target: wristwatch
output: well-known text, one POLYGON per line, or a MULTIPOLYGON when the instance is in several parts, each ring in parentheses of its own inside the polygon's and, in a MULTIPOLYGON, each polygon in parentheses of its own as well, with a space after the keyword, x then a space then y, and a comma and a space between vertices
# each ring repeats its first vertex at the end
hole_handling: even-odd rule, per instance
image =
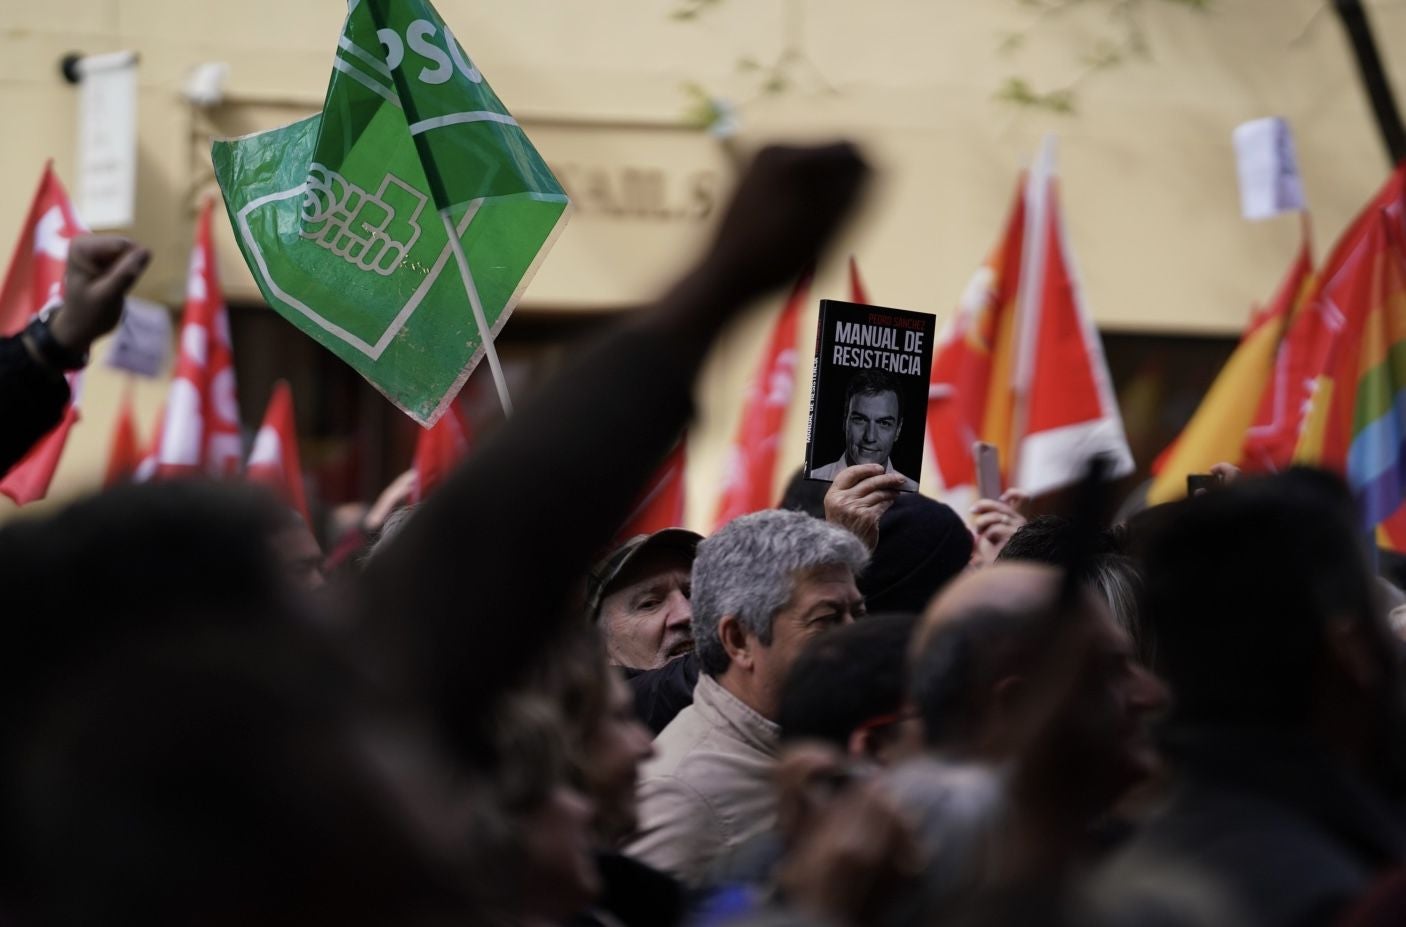
POLYGON ((57 303, 44 309, 34 317, 24 331, 30 343, 36 351, 41 362, 55 371, 65 372, 79 369, 85 366, 88 360, 88 352, 77 353, 61 345, 53 334, 49 323, 55 311, 59 308, 57 303))

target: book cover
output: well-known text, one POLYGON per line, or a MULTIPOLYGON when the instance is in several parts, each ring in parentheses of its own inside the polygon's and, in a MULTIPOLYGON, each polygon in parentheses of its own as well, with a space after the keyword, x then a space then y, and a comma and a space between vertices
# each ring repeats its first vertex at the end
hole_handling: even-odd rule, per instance
POLYGON ((808 479, 832 481, 843 468, 861 463, 879 463, 907 478, 903 491, 918 492, 925 436, 926 412, 937 318, 932 314, 831 300, 821 300, 807 437, 805 468, 808 479))

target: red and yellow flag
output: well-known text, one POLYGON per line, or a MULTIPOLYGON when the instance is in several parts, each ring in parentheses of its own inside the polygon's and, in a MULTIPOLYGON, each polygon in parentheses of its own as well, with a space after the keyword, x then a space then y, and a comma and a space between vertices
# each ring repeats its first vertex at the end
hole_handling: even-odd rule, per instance
POLYGON ((1308 230, 1306 222, 1302 244, 1271 302, 1252 315, 1238 345, 1218 375, 1187 426, 1155 467, 1157 477, 1148 493, 1149 504, 1158 504, 1184 497, 1186 475, 1203 472, 1225 461, 1254 472, 1272 472, 1288 465, 1301 426, 1302 404, 1289 402, 1295 367, 1301 366, 1305 353, 1300 343, 1286 337, 1312 290, 1313 274, 1308 230))

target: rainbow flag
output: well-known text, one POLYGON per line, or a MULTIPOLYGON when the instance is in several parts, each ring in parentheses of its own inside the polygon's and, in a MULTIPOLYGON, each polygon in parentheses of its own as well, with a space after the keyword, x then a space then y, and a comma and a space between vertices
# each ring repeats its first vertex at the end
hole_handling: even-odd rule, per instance
POLYGON ((1406 496, 1406 314, 1406 167, 1403 163, 1340 240, 1323 271, 1314 299, 1320 320, 1316 352, 1322 362, 1313 385, 1308 413, 1295 455, 1295 461, 1321 466, 1344 474, 1356 498, 1363 529, 1371 532, 1394 517, 1406 496))

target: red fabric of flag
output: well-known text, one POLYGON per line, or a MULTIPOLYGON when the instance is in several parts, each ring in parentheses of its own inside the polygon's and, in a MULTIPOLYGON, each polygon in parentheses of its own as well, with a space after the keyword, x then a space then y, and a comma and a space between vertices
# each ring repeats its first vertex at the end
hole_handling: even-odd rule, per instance
POLYGON ((1024 259, 1021 273, 1020 320, 1015 376, 1015 452, 1010 466, 1013 484, 1036 496, 1072 484, 1081 477, 1091 456, 1104 455, 1111 459, 1111 477, 1127 476, 1134 467, 1099 336, 1084 302, 1073 265, 1061 211, 1058 184, 1053 172, 1053 148, 1048 141, 1029 183, 1024 259))
POLYGON ((641 534, 650 534, 663 529, 684 526, 686 498, 685 478, 686 474, 686 438, 681 438, 663 462, 640 497, 624 525, 617 535, 617 543, 641 534))
POLYGON ((283 503, 298 512, 311 529, 312 523, 305 496, 298 445, 295 415, 291 388, 286 381, 281 380, 276 384, 245 469, 245 476, 250 482, 265 486, 283 503))
POLYGON ((187 291, 175 368, 163 422, 157 461, 157 477, 162 478, 196 475, 227 477, 237 475, 243 456, 228 315, 219 284, 211 228, 213 201, 207 199, 199 216, 187 280, 187 291))
POLYGON ((136 429, 131 392, 129 388, 123 396, 115 423, 103 485, 107 489, 132 481, 142 462, 143 456, 136 429))
POLYGON ((797 283, 776 321, 764 353, 747 390, 741 422, 727 456, 721 493, 715 518, 718 527, 739 516, 770 507, 774 504, 773 481, 779 445, 794 387, 797 358, 797 336, 799 315, 808 294, 813 274, 808 270, 797 283))
POLYGON ((869 304, 869 299, 867 291, 860 276, 855 258, 851 256, 848 263, 850 290, 850 302, 862 304, 869 304))
POLYGON ((418 503, 428 497, 437 485, 444 481, 468 454, 471 447, 471 435, 468 425, 455 403, 433 427, 420 430, 414 456, 414 466, 417 476, 416 488, 413 501, 418 503))
POLYGON ((982 439, 1001 449, 1003 467, 1010 450, 1011 398, 1008 384, 1014 364, 1013 334, 1025 222, 1025 194, 1023 182, 1017 188, 1002 235, 984 263, 969 282, 956 311, 938 336, 930 381, 927 426, 929 453, 942 483, 940 493, 946 495, 969 491, 974 497, 976 477, 972 454, 972 443, 982 439))
MULTIPOLYGON (((46 164, 0 291, 0 336, 18 334, 43 308, 62 301, 64 273, 70 240, 88 230, 78 218, 66 191, 52 169, 52 164, 46 164)), ((79 371, 68 375, 73 400, 58 424, 0 479, 0 492, 21 505, 43 498, 47 493, 72 427, 79 417, 76 406, 83 374, 79 371)))

